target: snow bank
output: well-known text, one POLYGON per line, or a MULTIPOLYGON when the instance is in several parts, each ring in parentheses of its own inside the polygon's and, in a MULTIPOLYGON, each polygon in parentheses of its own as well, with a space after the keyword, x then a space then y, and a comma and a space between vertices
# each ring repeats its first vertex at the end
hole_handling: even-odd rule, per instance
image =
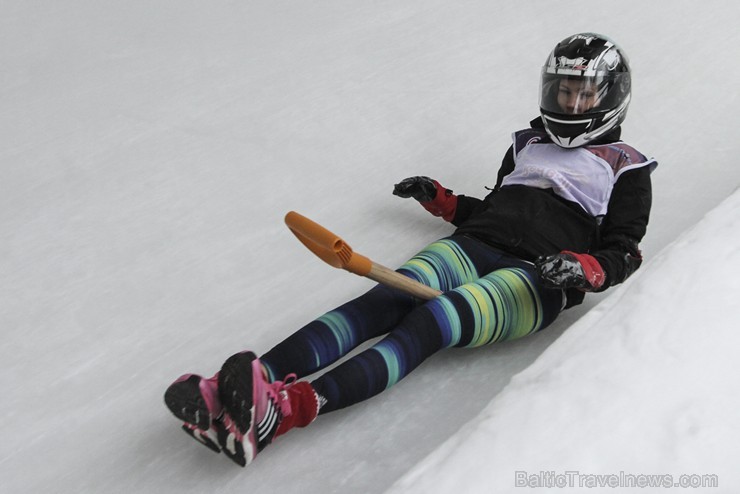
POLYGON ((740 483, 740 429, 736 422, 740 401, 740 374, 737 370, 737 350, 740 346, 737 318, 740 266, 740 190, 736 192, 664 250, 633 277, 564 333, 533 365, 514 377, 509 385, 473 420, 392 486, 388 493, 417 493, 586 492, 609 492, 650 491, 649 482, 658 482, 662 491, 677 484, 705 485, 693 492, 733 492, 740 483))

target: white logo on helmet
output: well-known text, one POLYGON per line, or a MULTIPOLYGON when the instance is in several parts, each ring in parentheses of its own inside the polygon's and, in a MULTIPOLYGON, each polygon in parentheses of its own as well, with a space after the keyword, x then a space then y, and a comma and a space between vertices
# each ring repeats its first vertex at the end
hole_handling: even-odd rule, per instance
POLYGON ((612 70, 616 68, 619 64, 621 60, 619 53, 616 50, 610 49, 604 53, 603 57, 603 61, 607 69, 608 70, 612 70))
POLYGON ((587 70, 590 64, 593 63, 593 60, 588 60, 584 57, 579 57, 572 59, 568 58, 564 56, 556 57, 556 68, 561 69, 583 70, 587 70))

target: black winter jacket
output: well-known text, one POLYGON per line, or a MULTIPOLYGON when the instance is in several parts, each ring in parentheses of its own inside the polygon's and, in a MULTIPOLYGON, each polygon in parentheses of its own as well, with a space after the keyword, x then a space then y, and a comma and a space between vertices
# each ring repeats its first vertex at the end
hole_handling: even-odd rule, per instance
MULTIPOLYGON (((566 250, 594 255, 604 269, 607 278, 600 291, 626 280, 641 264, 642 258, 638 245, 646 232, 652 200, 650 173, 656 164, 628 170, 621 174, 613 187, 606 214, 602 217, 593 216, 577 203, 561 198, 551 189, 542 189, 524 185, 502 185, 503 179, 515 169, 513 145, 504 156, 495 188, 483 200, 459 194, 456 212, 452 222, 458 228, 455 233, 474 237, 495 248, 532 262, 538 257, 566 250)), ((569 289, 567 307, 581 303, 584 295, 581 291, 569 289)), ((595 144, 615 143, 619 141, 621 129, 617 128, 595 144)), ((540 118, 531 121, 531 129, 545 129, 540 118)))

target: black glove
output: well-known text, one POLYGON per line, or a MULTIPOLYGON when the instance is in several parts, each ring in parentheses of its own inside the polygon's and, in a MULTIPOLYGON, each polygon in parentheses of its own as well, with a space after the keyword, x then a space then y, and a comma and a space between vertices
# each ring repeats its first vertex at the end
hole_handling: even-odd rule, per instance
POLYGON ((588 254, 579 254, 567 251, 553 255, 540 257, 534 262, 537 272, 544 286, 548 288, 566 289, 571 288, 578 288, 588 291, 596 290, 602 286, 605 280, 605 274, 597 259, 588 254))
POLYGON ((424 176, 415 176, 404 179, 394 186, 393 194, 403 198, 413 198, 420 202, 427 202, 435 199, 437 192, 437 187, 435 183, 431 178, 424 176))

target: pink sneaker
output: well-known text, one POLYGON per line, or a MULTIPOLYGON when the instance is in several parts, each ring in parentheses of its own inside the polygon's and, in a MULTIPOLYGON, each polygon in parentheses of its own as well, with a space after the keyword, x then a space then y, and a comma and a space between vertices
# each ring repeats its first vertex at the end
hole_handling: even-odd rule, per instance
POLYGON ((169 386, 164 395, 165 404, 176 417, 184 422, 182 429, 196 440, 216 452, 222 451, 219 445, 219 433, 223 428, 221 420, 223 410, 218 394, 217 381, 218 375, 206 379, 194 374, 184 374, 169 386))
POLYGON ((261 363, 253 352, 243 352, 232 356, 225 362, 219 374, 218 383, 219 394, 224 407, 223 424, 225 434, 220 437, 220 442, 226 455, 241 466, 246 466, 276 437, 286 432, 293 427, 304 427, 315 419, 319 410, 319 398, 308 382, 295 382, 295 374, 288 375, 285 382, 278 381, 270 383, 263 373, 261 363))

